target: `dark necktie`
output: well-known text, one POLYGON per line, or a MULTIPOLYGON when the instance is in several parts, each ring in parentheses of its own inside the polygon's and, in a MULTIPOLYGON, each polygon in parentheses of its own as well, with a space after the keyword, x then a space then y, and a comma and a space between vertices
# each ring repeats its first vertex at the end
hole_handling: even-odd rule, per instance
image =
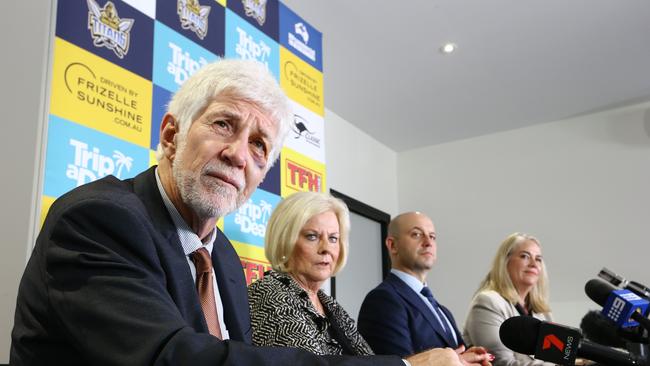
POLYGON ((211 258, 209 252, 203 246, 191 254, 191 258, 195 265, 196 269, 196 283, 200 302, 210 334, 222 340, 222 337, 216 305, 213 286, 212 275, 213 271, 211 258))
POLYGON ((440 321, 440 324, 443 330, 448 337, 450 334, 447 328, 444 314, 440 308, 437 302, 434 298, 430 289, 425 285, 420 292, 431 304, 434 310, 438 314, 436 314, 440 321))

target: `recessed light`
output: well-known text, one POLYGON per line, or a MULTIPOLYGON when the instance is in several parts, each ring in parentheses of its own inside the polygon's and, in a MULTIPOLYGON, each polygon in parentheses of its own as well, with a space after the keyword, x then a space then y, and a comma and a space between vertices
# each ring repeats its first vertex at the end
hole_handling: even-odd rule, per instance
POLYGON ((444 44, 440 47, 440 52, 444 54, 450 54, 454 52, 457 48, 457 45, 454 43, 449 42, 444 44))

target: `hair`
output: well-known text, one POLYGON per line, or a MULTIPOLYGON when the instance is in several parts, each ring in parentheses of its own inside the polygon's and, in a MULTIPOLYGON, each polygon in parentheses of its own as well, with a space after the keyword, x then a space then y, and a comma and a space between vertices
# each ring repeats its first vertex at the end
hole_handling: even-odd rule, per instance
MULTIPOLYGON (((167 112, 174 116, 179 129, 179 144, 184 141, 191 124, 210 103, 219 95, 223 93, 229 93, 242 98, 257 105, 267 113, 278 123, 278 133, 269 154, 267 166, 268 171, 278 157, 285 138, 290 128, 293 117, 293 111, 286 96, 273 76, 262 63, 250 60, 221 59, 204 66, 187 79, 170 100, 167 112)), ((157 148, 156 157, 160 161, 164 154, 160 142, 157 148)))
MULTIPOLYGON (((511 257, 518 248, 526 241, 532 241, 542 249, 538 239, 530 235, 522 233, 513 233, 503 241, 498 249, 493 261, 491 269, 479 287, 478 291, 487 290, 494 290, 511 303, 516 304, 519 300, 519 295, 510 277, 508 270, 508 264, 511 257)), ((541 313, 550 312, 550 307, 548 304, 548 279, 546 267, 543 260, 540 267, 540 275, 536 284, 527 295, 527 303, 531 310, 536 313, 541 313)))
POLYGON ((334 269, 333 275, 339 272, 344 266, 347 260, 350 223, 349 210, 343 201, 327 193, 311 192, 297 192, 286 198, 277 205, 268 222, 265 237, 265 254, 273 269, 280 272, 288 272, 287 263, 293 252, 301 231, 306 223, 314 216, 331 211, 336 215, 339 226, 339 244, 340 250, 338 260, 334 269))

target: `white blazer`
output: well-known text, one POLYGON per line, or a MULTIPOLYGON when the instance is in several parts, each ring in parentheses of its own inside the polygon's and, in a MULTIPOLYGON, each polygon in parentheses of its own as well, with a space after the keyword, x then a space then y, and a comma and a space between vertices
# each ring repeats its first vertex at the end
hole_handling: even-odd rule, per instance
MULTIPOLYGON (((463 336, 467 345, 482 346, 487 348, 490 353, 494 354, 495 360, 492 362, 494 366, 550 366, 555 365, 540 360, 536 360, 531 356, 515 352, 506 347, 500 340, 499 333, 500 325, 508 318, 520 315, 515 306, 511 304, 497 292, 490 290, 478 292, 473 298, 465 324, 463 336)), ((544 321, 551 321, 551 313, 545 313, 543 314, 533 314, 534 317, 544 321)))

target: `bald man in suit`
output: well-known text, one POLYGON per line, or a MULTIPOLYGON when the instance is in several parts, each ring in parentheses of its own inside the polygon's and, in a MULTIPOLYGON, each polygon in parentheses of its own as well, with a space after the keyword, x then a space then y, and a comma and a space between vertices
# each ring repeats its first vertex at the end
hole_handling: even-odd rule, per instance
POLYGON ((479 362, 488 366, 491 356, 483 347, 475 347, 465 350, 465 345, 452 314, 447 308, 437 302, 425 282, 427 274, 437 259, 436 234, 434 225, 430 218, 420 212, 408 212, 396 216, 389 224, 388 235, 385 243, 391 259, 391 272, 381 284, 368 293, 362 304, 358 319, 358 329, 377 354, 395 354, 404 356, 432 348, 454 348, 466 362, 479 362))

